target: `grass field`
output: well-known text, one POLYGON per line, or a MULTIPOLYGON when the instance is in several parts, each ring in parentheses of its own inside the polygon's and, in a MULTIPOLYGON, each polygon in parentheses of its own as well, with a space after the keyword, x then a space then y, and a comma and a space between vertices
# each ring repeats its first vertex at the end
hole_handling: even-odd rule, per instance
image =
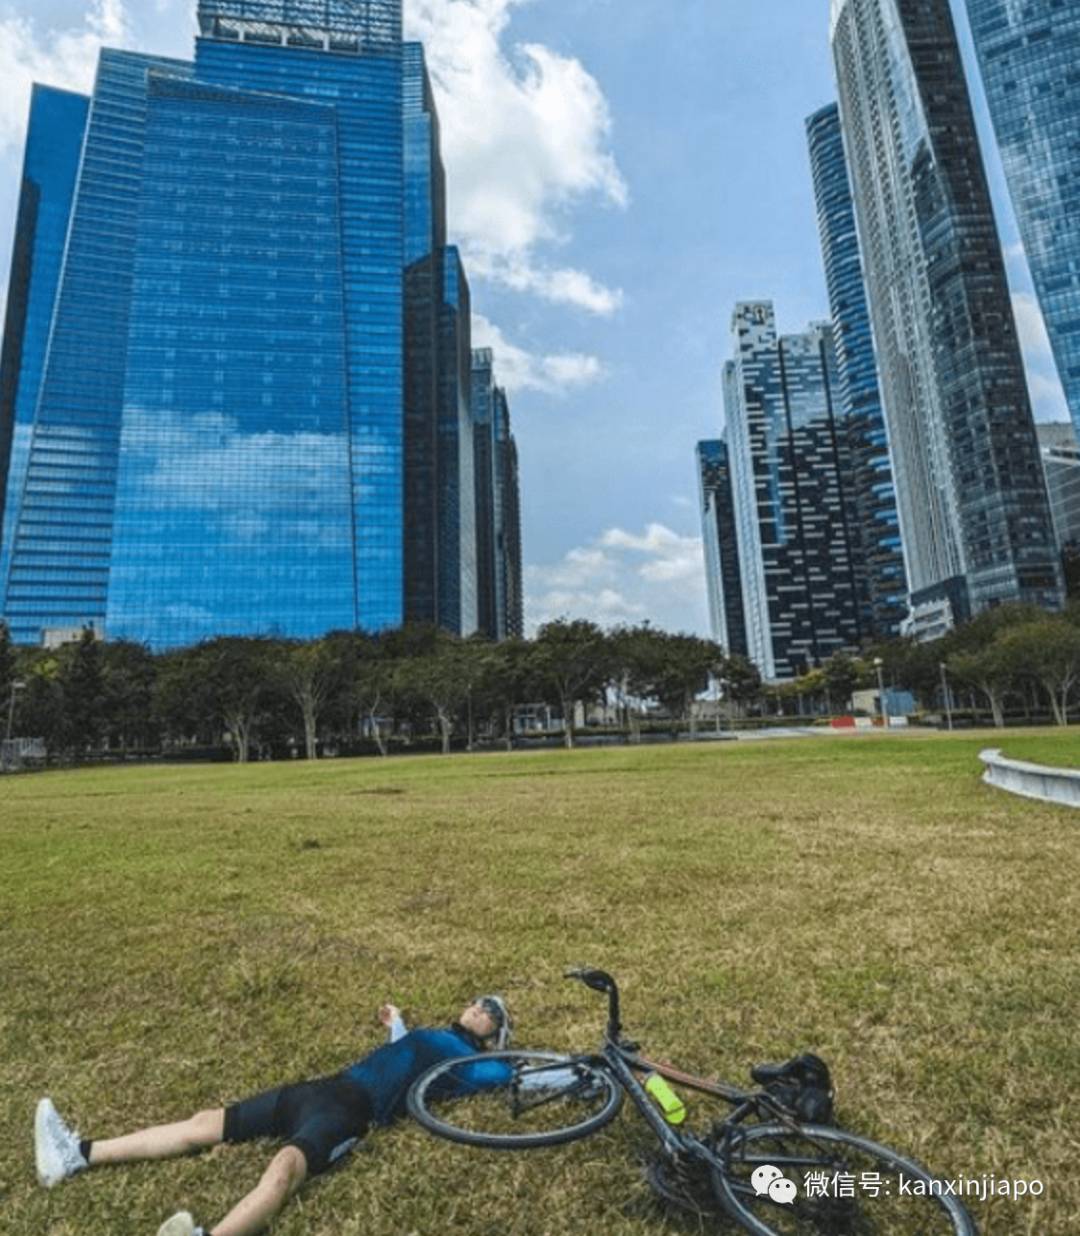
MULTIPOLYGON (((1080 1231, 1080 815, 1010 797, 980 785, 977 753, 988 736, 916 735, 318 764, 138 768, 50 774, 0 780, 0 1234, 148 1236, 181 1205, 212 1221, 258 1177, 267 1147, 226 1147, 208 1157, 101 1171, 47 1193, 35 1187, 29 1130, 36 1099, 48 1092, 87 1136, 109 1136, 150 1120, 172 1119, 281 1081, 332 1071, 380 1041, 375 1007, 393 997, 412 1021, 442 1022, 477 990, 505 990, 515 1007, 521 1043, 559 1049, 595 1046, 603 1024, 601 999, 559 976, 570 963, 601 965, 622 980, 627 1025, 652 1053, 739 1082, 751 1063, 813 1048, 834 1065, 842 1122, 922 1158, 943 1175, 1041 1178, 1044 1198, 975 1205, 983 1236, 1073 1236, 1080 1231)), ((507 1158, 444 1144, 407 1125, 375 1133, 345 1169, 316 1183, 276 1226, 282 1236, 507 1236, 633 1236, 677 1230, 653 1206, 636 1164, 645 1129, 629 1111, 603 1135, 559 1149, 507 1158)), ((1075 764, 1076 736, 1045 731, 1004 735, 1008 755, 1075 764)))

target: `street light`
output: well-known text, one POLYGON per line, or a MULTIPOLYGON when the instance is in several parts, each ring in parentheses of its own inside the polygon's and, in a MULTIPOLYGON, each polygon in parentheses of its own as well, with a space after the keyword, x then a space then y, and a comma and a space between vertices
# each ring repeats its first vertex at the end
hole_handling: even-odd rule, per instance
POLYGON ((26 682, 19 680, 12 680, 11 687, 9 705, 6 729, 6 741, 10 741, 12 737, 14 715, 16 696, 18 692, 23 691, 26 687, 26 682))
POLYGON ((879 689, 879 710, 884 728, 888 728, 888 717, 886 699, 883 676, 883 659, 880 657, 874 657, 874 664, 877 674, 879 689))
POLYGON ((953 730, 953 720, 951 702, 951 693, 947 677, 947 670, 946 663, 943 661, 939 663, 942 683, 944 705, 947 717, 947 727, 950 732, 953 730))

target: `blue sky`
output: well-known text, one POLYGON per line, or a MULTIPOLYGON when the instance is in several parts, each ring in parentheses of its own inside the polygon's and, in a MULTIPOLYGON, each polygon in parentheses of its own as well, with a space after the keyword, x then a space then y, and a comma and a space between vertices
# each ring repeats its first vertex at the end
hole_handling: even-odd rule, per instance
MULTIPOLYGON (((828 0, 678 0, 405 0, 408 33, 427 42, 442 114, 454 237, 466 251, 472 279, 477 343, 492 343, 501 377, 512 389, 512 410, 522 463, 527 616, 532 623, 567 612, 609 622, 647 619, 673 629, 707 629, 693 450, 697 438, 717 435, 721 426, 719 372, 728 351, 728 320, 736 299, 774 298, 781 329, 793 331, 828 313, 802 121, 835 95, 828 44, 828 0)), ((0 262, 7 273, 30 80, 88 89, 98 42, 188 57, 196 0, 0 0, 0 262)), ((985 142, 1037 414, 1042 419, 1064 419, 1064 406, 991 143, 985 142)), ((963 5, 954 4, 966 45, 963 5)))

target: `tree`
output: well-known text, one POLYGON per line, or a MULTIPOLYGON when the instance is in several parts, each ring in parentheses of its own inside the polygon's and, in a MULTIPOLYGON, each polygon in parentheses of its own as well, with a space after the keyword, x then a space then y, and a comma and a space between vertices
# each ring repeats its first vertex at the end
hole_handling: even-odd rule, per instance
POLYGON ((663 670, 666 634, 645 622, 636 627, 617 627, 608 637, 611 675, 623 726, 629 730, 631 742, 641 742, 641 703, 654 695, 656 682, 663 670))
POLYGON ((1014 657, 1010 655, 1007 648, 997 641, 977 651, 959 652, 950 657, 947 663, 950 673, 981 691, 990 706, 995 726, 1000 728, 1004 726, 1004 700, 1017 680, 1017 668, 1014 657))
POLYGON ((283 651, 278 670, 282 688, 287 696, 300 712, 304 729, 306 759, 317 759, 317 743, 319 719, 330 698, 339 685, 341 666, 336 647, 330 641, 321 640, 313 642, 288 646, 283 651))
POLYGON ((750 660, 738 653, 728 657, 723 666, 722 679, 726 696, 744 710, 749 705, 761 699, 763 687, 760 671, 750 660))
POLYGON ((1062 726, 1067 725, 1069 697, 1080 679, 1080 630, 1064 617, 1050 615, 1009 629, 997 640, 1003 655, 1015 675, 1028 674, 1041 686, 1049 699, 1056 723, 1062 726))
POLYGON ((153 711, 154 687, 157 674, 157 660, 146 646, 128 641, 102 644, 103 686, 103 713, 110 744, 115 744, 125 752, 133 745, 144 749, 159 738, 153 711))
POLYGON ((522 639, 509 639, 500 643, 489 645, 483 649, 478 689, 482 697, 490 701, 499 716, 504 743, 508 751, 513 749, 513 724, 515 710, 526 701, 537 679, 533 645, 522 639))
POLYGON ((839 711, 846 711, 851 705, 852 695, 858 684, 860 676, 860 667, 852 656, 842 651, 833 654, 823 667, 825 686, 830 711, 837 707, 839 711))
POLYGON ((402 690, 415 694, 434 710, 440 736, 443 754, 450 754, 452 738, 458 718, 473 687, 473 677, 470 653, 459 641, 446 637, 432 652, 400 661, 398 668, 398 681, 402 690))
POLYGON ((13 698, 13 686, 17 677, 15 651, 11 641, 10 634, 7 624, 0 619, 0 706, 3 710, 3 714, 5 725, 7 719, 9 707, 13 698))
POLYGON ((534 646, 538 683, 553 696, 561 708, 564 721, 564 741, 567 748, 574 747, 574 710, 578 700, 596 696, 607 681, 612 668, 611 651, 607 638, 598 626, 589 621, 560 619, 546 624, 539 630, 534 646))
POLYGON ((689 634, 664 635, 659 649, 660 657, 651 690, 671 715, 688 721, 691 738, 696 735, 695 699, 708 688, 711 673, 724 664, 723 650, 716 644, 689 634))
POLYGON ((77 643, 63 650, 57 679, 61 694, 63 710, 62 743, 65 749, 77 756, 100 746, 105 730, 105 714, 103 656, 102 645, 93 629, 86 627, 77 643))

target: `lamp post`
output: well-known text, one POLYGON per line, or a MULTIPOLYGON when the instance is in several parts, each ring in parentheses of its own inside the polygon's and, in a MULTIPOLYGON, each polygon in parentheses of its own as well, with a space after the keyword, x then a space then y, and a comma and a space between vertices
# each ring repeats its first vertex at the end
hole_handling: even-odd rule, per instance
POLYGON ((11 684, 8 713, 6 728, 6 741, 10 741, 12 737, 15 706, 16 697, 17 693, 25 689, 26 683, 20 680, 13 680, 11 684))
POLYGON ((947 721, 947 728, 951 733, 953 729, 953 720, 951 702, 951 693, 947 677, 947 672, 946 663, 943 661, 939 663, 942 683, 944 706, 946 711, 947 721))
POLYGON ((879 710, 882 720, 883 728, 888 728, 888 717, 886 699, 883 676, 883 661, 881 657, 874 657, 874 665, 876 670, 879 689, 879 710))

